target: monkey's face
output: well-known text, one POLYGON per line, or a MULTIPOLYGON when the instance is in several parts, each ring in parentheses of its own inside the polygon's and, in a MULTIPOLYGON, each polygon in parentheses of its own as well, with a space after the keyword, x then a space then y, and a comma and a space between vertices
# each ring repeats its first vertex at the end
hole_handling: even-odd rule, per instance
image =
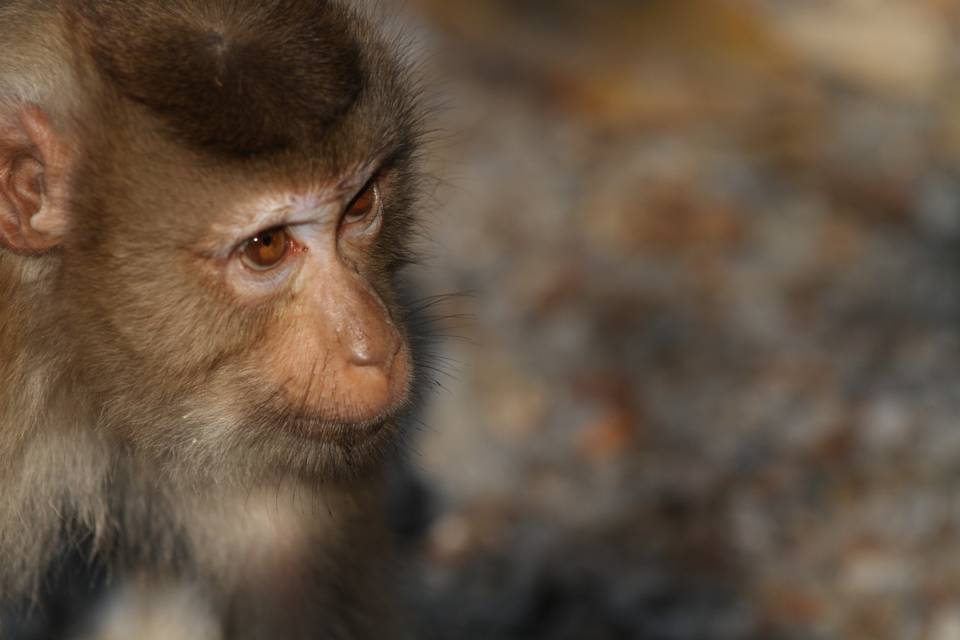
POLYGON ((90 194, 111 194, 80 203, 86 222, 71 231, 77 240, 63 250, 64 295, 72 302, 77 341, 82 343, 77 365, 94 376, 84 382, 95 389, 106 427, 138 447, 145 445, 177 460, 240 460, 261 470, 311 470, 329 475, 365 469, 395 435, 395 417, 408 401, 413 371, 411 352, 393 289, 397 245, 405 234, 408 183, 403 168, 367 160, 337 174, 284 179, 265 171, 235 170, 190 180, 191 169, 159 168, 157 157, 128 154, 129 166, 90 194), (169 192, 170 174, 185 171, 173 181, 182 188, 169 192), (124 212, 136 197, 137 216, 124 212))
POLYGON ((408 198, 401 172, 361 169, 334 183, 318 181, 286 187, 269 179, 242 184, 189 183, 184 175, 177 198, 159 192, 169 183, 139 167, 140 182, 121 174, 115 183, 92 189, 77 200, 78 215, 59 255, 57 306, 52 306, 45 333, 59 336, 73 389, 88 395, 96 427, 159 459, 234 471, 245 468, 268 473, 311 472, 326 475, 354 474, 369 467, 395 435, 395 417, 408 401, 413 371, 411 352, 393 288, 397 246, 408 219, 398 204, 408 198), (141 202, 134 216, 127 207, 141 202))
POLYGON ((409 397, 413 364, 394 287, 395 270, 409 258, 405 247, 412 218, 419 109, 385 42, 364 36, 359 16, 337 3, 307 1, 264 3, 243 1, 188 10, 176 3, 69 3, 78 45, 85 53, 88 92, 77 96, 75 111, 55 125, 39 105, 19 105, 0 114, 0 244, 18 253, 50 255, 55 274, 46 326, 35 335, 53 336, 62 347, 67 394, 82 394, 95 428, 160 461, 189 462, 196 468, 351 473, 368 466, 394 434, 395 417, 409 397))
POLYGON ((234 357, 233 373, 240 378, 256 372, 257 385, 271 395, 259 399, 255 416, 248 407, 237 416, 240 422, 252 415, 257 421, 296 431, 302 438, 356 442, 378 428, 404 404, 409 390, 411 371, 410 354, 402 328, 387 303, 392 282, 378 255, 389 209, 384 200, 394 195, 389 177, 370 166, 347 175, 324 188, 295 192, 268 192, 233 206, 233 220, 216 222, 199 244, 191 245, 185 255, 188 263, 194 258, 211 294, 228 301, 228 313, 248 317, 249 329, 243 334, 258 336, 234 357))
POLYGON ((221 284, 240 307, 271 309, 260 342, 247 353, 245 367, 258 369, 263 383, 274 390, 274 405, 300 417, 305 436, 324 436, 324 425, 335 424, 359 432, 378 427, 403 404, 410 383, 410 355, 400 328, 377 289, 378 279, 371 256, 384 224, 383 188, 378 180, 363 173, 359 188, 353 179, 336 191, 269 198, 254 203, 252 209, 264 213, 249 228, 228 232, 223 240, 230 243, 230 255, 214 257, 208 268, 221 277, 221 284))

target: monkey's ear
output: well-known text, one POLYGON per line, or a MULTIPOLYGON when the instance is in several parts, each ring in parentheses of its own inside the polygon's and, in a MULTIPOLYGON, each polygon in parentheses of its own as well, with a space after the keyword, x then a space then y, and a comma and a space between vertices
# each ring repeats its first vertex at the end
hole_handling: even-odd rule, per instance
POLYGON ((69 147, 53 127, 45 113, 36 105, 16 105, 11 108, 0 108, 0 246, 25 255, 45 253, 62 243, 69 222, 67 211, 70 158, 69 147))

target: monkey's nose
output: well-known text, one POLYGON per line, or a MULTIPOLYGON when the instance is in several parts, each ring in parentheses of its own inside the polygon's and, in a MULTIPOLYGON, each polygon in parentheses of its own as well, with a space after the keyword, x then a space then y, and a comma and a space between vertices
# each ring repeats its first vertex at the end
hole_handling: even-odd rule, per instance
POLYGON ((409 369, 399 336, 391 325, 387 325, 381 334, 374 336, 365 333, 356 335, 345 344, 344 367, 341 374, 347 394, 339 408, 340 414, 349 421, 358 422, 374 419, 395 404, 403 394, 409 373, 409 369))
POLYGON ((388 375, 400 346, 400 340, 392 326, 386 325, 377 327, 363 326, 352 326, 349 331, 351 335, 344 340, 345 358, 348 364, 356 367, 367 368, 378 368, 388 375))
POLYGON ((358 423, 375 419, 397 406, 406 393, 410 378, 411 367, 403 336, 393 321, 387 307, 370 287, 351 271, 336 262, 326 265, 332 269, 326 273, 327 287, 317 289, 317 310, 322 320, 319 335, 326 343, 327 360, 324 365, 326 372, 335 376, 339 383, 317 402, 326 413, 345 423, 358 423))
POLYGON ((341 351, 341 356, 348 366, 380 369, 387 374, 399 344, 399 336, 386 311, 366 290, 355 290, 341 300, 341 309, 342 317, 337 330, 337 338, 341 351))

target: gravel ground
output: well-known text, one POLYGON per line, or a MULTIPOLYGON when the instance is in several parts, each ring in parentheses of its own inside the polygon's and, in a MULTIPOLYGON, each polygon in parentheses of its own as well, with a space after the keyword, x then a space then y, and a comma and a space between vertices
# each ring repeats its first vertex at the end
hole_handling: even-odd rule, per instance
POLYGON ((426 292, 467 294, 437 301, 444 342, 437 365, 438 392, 423 420, 399 508, 415 579, 409 586, 428 639, 781 639, 960 640, 960 423, 960 5, 952 0, 715 1, 633 0, 412 0, 412 35, 427 51, 425 66, 442 96, 435 157, 438 182, 427 230, 429 262, 415 275, 426 292))

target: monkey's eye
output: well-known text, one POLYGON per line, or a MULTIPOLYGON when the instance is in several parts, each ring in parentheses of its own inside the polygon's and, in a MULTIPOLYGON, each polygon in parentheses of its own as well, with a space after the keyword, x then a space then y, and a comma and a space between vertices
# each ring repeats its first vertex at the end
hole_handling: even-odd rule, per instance
POLYGON ((255 271, 266 271, 278 265, 288 253, 290 246, 290 239, 286 230, 280 226, 263 232, 247 241, 241 250, 241 258, 245 265, 255 271))
POLYGON ((364 222, 371 219, 379 214, 381 207, 381 200, 379 187, 375 181, 372 181, 361 193, 357 195, 347 208, 343 218, 343 224, 350 225, 364 222))

